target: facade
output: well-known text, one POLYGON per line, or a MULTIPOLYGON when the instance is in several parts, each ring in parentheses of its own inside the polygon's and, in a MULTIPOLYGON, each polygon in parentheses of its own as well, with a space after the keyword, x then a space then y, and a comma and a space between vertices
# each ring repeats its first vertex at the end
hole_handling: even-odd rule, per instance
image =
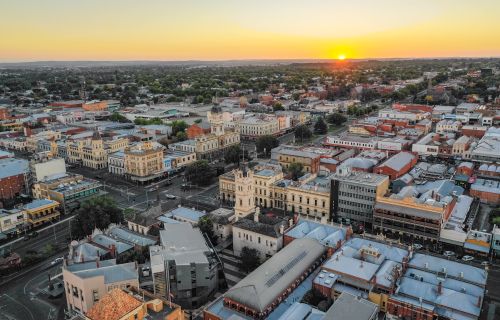
POLYGON ((479 198, 480 202, 496 205, 500 204, 500 185, 499 181, 493 180, 481 179, 477 179, 470 187, 470 195, 479 198))
POLYGON ((211 128, 210 124, 205 122, 206 123, 203 122, 199 123, 195 123, 188 127, 186 130, 187 135, 188 139, 193 139, 199 136, 203 135, 208 134, 211 132, 211 128))
POLYGON ((270 135, 278 135, 280 131, 280 127, 279 122, 277 118, 273 116, 257 117, 259 116, 253 116, 244 118, 237 122, 237 127, 239 130, 241 137, 245 139, 256 139, 261 136, 270 135))
POLYGON ((151 267, 155 295, 166 298, 172 297, 174 302, 188 309, 200 307, 217 291, 219 283, 219 271, 222 266, 215 252, 208 245, 199 230, 194 228, 188 223, 180 223, 176 224, 166 224, 165 229, 160 231, 160 245, 150 247, 151 267))
POLYGON ((28 171, 29 173, 28 161, 22 159, 10 158, 0 159, 0 201, 4 201, 12 199, 24 193, 29 193, 27 192, 28 184, 28 171))
POLYGON ((450 132, 451 132, 455 133, 460 131, 463 124, 459 121, 447 120, 440 120, 436 125, 436 127, 435 132, 439 134, 450 132))
POLYGON ((290 164, 294 163, 301 163, 303 166, 303 170, 308 173, 316 173, 319 171, 321 154, 315 153, 309 150, 305 150, 301 147, 289 146, 279 146, 271 150, 271 159, 277 162, 284 168, 288 168, 290 164))
POLYGON ((110 291, 117 288, 139 287, 139 282, 137 265, 133 262, 122 264, 116 264, 116 260, 112 259, 103 261, 96 260, 96 261, 66 265, 63 266, 62 273, 66 294, 67 310, 72 314, 78 314, 83 315, 89 312, 94 304, 96 303, 110 291))
POLYGON ((35 162, 31 162, 30 164, 32 180, 35 182, 46 180, 59 175, 63 175, 66 173, 66 169, 65 162, 63 158, 55 158, 53 159, 44 159, 41 161, 35 162))
POLYGON ((475 143, 473 138, 464 135, 457 139, 453 145, 452 154, 452 156, 457 157, 463 159, 470 159, 471 157, 471 147, 473 143, 475 143))
POLYGON ((243 218, 239 218, 232 226, 233 240, 233 251, 236 256, 240 256, 243 248, 246 247, 257 250, 261 259, 266 259, 272 256, 283 247, 283 235, 286 229, 292 226, 293 221, 285 218, 270 217, 260 214, 260 209, 256 208, 254 214, 243 218))
POLYGON ((365 137, 353 135, 343 135, 341 136, 328 136, 325 138, 324 145, 333 147, 342 148, 346 148, 350 149, 351 148, 365 150, 373 150, 377 148, 378 142, 378 138, 374 137, 365 137))
POLYGON ((7 237, 14 236, 21 232, 25 229, 26 216, 24 210, 14 209, 10 210, 0 209, 0 239, 7 237))
POLYGON ((472 150, 471 154, 471 158, 476 161, 483 162, 498 162, 500 158, 500 128, 490 127, 486 132, 479 142, 472 150))
POLYGON ((428 183, 430 186, 405 187, 397 194, 393 194, 390 196, 377 196, 376 203, 373 214, 374 219, 373 226, 376 231, 381 232, 388 232, 393 235, 407 237, 411 239, 418 239, 427 240, 435 243, 439 240, 442 227, 450 216, 456 203, 456 198, 463 193, 463 189, 454 185, 451 181, 445 180, 428 183))
POLYGON ((125 149, 124 154, 125 173, 131 180, 135 181, 146 182, 162 176, 164 172, 163 152, 162 148, 156 148, 149 142, 144 142, 136 146, 125 149))
POLYGON ((118 152, 110 153, 108 156, 108 171, 113 174, 122 176, 125 175, 125 155, 123 151, 116 151, 118 152))
POLYGON ((373 221, 373 210, 377 197, 382 196, 388 191, 390 181, 388 176, 376 174, 369 174, 362 172, 354 172, 347 168, 341 168, 336 174, 331 176, 331 202, 332 212, 331 219, 334 221, 355 221, 362 224, 371 224, 373 221))
POLYGON ((180 170, 196 161, 196 152, 172 151, 168 151, 164 158, 164 162, 170 162, 170 166, 165 165, 165 171, 173 171, 180 170))
POLYGON ((53 200, 47 199, 37 199, 25 205, 24 208, 26 217, 26 221, 29 227, 33 228, 51 221, 55 221, 59 219, 60 213, 58 209, 59 205, 59 202, 53 200))

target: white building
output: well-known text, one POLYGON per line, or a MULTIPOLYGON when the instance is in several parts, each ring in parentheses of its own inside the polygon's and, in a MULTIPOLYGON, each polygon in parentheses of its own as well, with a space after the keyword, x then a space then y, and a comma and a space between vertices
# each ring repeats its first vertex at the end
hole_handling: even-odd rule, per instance
POLYGON ((440 120, 436 125, 436 133, 440 133, 438 134, 452 132, 454 133, 459 132, 463 124, 459 121, 447 120, 440 120))
POLYGON ((108 156, 108 171, 113 174, 120 175, 125 175, 125 159, 124 152, 122 151, 117 151, 119 152, 111 153, 108 156))

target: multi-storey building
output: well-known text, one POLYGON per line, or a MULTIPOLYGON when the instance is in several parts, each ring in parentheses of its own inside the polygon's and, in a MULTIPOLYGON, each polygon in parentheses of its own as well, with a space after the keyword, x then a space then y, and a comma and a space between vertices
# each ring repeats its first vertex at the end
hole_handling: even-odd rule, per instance
POLYGON ((90 311, 92 306, 110 291, 117 288, 139 287, 139 281, 137 264, 133 262, 122 264, 117 264, 115 259, 101 261, 97 258, 96 261, 67 265, 64 263, 62 270, 68 313, 83 315, 90 311))
POLYGON ((237 122, 237 126, 239 130, 241 136, 246 139, 256 139, 261 136, 270 135, 277 135, 280 131, 280 127, 279 122, 277 118, 273 116, 265 116, 263 117, 254 116, 250 117, 244 118, 237 122))
POLYGON ((382 196, 387 192, 390 182, 388 176, 384 175, 361 172, 354 172, 347 167, 339 169, 337 173, 331 176, 331 198, 332 214, 331 219, 334 221, 347 221, 345 222, 355 221, 364 225, 371 224, 373 219, 372 214, 377 197, 382 196))
POLYGON ((118 152, 110 153, 108 156, 108 171, 113 174, 118 175, 125 175, 125 155, 123 151, 116 151, 118 152))
POLYGON ((7 237, 15 236, 16 235, 24 230, 26 218, 25 211, 18 209, 14 209, 8 210, 4 209, 0 209, 0 239, 7 237))
POLYGON ((0 159, 0 201, 6 201, 12 199, 17 196, 23 193, 27 193, 28 183, 28 174, 29 170, 28 161, 22 159, 10 158, 0 159))
POLYGON ((312 150, 305 149, 301 147, 283 145, 275 148, 271 150, 271 159, 278 162, 283 168, 288 168, 290 164, 294 163, 301 163, 305 172, 311 173, 315 173, 319 171, 320 163, 321 153, 317 153, 312 150))
POLYGON ((162 176, 164 172, 163 152, 162 148, 156 148, 149 142, 144 142, 136 146, 125 149, 124 156, 125 173, 132 181, 146 182, 162 176))
POLYGON ((456 197, 463 193, 463 188, 456 186, 451 182, 447 180, 442 180, 415 187, 405 187, 397 194, 393 194, 389 196, 378 195, 373 214, 374 219, 373 226, 376 231, 388 233, 394 236, 403 236, 404 239, 418 239, 427 240, 436 243, 439 239, 442 226, 448 219, 456 203, 456 197))
POLYGON ((59 202, 53 200, 47 199, 37 199, 25 205, 24 208, 26 216, 26 221, 31 228, 44 224, 48 222, 58 220, 60 216, 60 213, 58 209, 59 205, 59 202))
POLYGON ((165 224, 165 230, 160 230, 160 245, 150 247, 151 265, 153 280, 154 294, 167 298, 173 297, 174 302, 185 308, 196 308, 202 306, 217 290, 219 286, 219 272, 222 266, 214 250, 208 246, 204 238, 198 229, 194 229, 190 223, 180 223, 176 224, 165 224))

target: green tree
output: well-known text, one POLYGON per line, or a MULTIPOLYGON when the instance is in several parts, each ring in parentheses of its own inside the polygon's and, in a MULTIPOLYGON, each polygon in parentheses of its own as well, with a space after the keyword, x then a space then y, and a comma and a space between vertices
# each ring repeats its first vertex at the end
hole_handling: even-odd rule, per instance
POLYGON ((271 153, 271 149, 275 148, 279 146, 279 140, 275 137, 271 135, 266 135, 259 137, 256 142, 256 144, 257 152, 262 153, 263 153, 267 156, 271 153))
POLYGON ((76 239, 80 239, 92 233, 95 228, 102 230, 107 228, 112 223, 121 223, 123 219, 123 211, 117 207, 115 201, 111 198, 107 196, 99 196, 87 200, 82 203, 79 208, 75 210, 75 218, 72 224, 72 234, 76 239))
POLYGON ((292 180, 296 181, 304 174, 303 169, 303 165, 302 163, 294 162, 289 165, 288 170, 292 180))
POLYGON ((242 269, 246 272, 250 272, 256 269, 260 264, 260 258, 258 253, 256 249, 250 248, 245 246, 242 249, 240 256, 242 269))
POLYGON ((340 125, 341 125, 347 121, 347 118, 343 115, 339 113, 334 113, 332 114, 327 116, 327 122, 331 124, 339 126, 340 125))
POLYGON ((279 111, 284 111, 285 109, 281 103, 280 102, 276 102, 275 104, 274 102, 273 109, 274 112, 279 111))
POLYGON ((216 245, 218 240, 216 235, 215 235, 213 226, 213 222, 209 216, 205 216, 199 219, 198 226, 201 232, 207 235, 208 239, 209 238, 213 245, 216 245))
POLYGON ((183 131, 179 131, 176 133, 176 137, 177 141, 182 141, 187 140, 187 133, 183 131))
POLYGON ((185 175, 186 179, 190 182, 199 185, 204 185, 209 184, 211 180, 215 175, 209 164, 207 160, 198 160, 186 167, 185 175))
POLYGON ((120 123, 130 122, 126 117, 122 115, 117 112, 115 112, 110 116, 110 120, 116 122, 122 122, 120 123))
POLYGON ((304 125, 299 125, 301 126, 296 127, 295 132, 295 138, 302 142, 311 138, 312 137, 312 133, 308 126, 304 125))
POLYGON ((198 124, 202 122, 202 119, 197 119, 193 122, 198 124))
POLYGON ((328 127, 326 123, 322 117, 319 117, 316 122, 314 126, 314 132, 317 134, 326 134, 328 130, 328 127))
POLYGON ((175 135, 179 132, 184 132, 188 127, 187 123, 185 121, 181 120, 176 120, 171 123, 173 136, 174 135, 175 135))
POLYGON ((240 146, 239 145, 235 145, 230 147, 225 151, 224 158, 226 164, 239 164, 240 160, 241 152, 240 146))

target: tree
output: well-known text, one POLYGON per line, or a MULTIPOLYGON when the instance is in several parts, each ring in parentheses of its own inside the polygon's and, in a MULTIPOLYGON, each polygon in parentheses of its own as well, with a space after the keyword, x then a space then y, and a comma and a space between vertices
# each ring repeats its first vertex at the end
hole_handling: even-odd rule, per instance
POLYGON ((301 141, 302 142, 305 140, 309 139, 312 137, 312 133, 310 129, 305 125, 301 125, 295 128, 295 138, 301 141))
POLYGON ((212 244, 212 245, 216 245, 218 240, 217 237, 214 232, 213 226, 213 222, 209 216, 205 216, 199 219, 198 226, 201 232, 207 235, 207 236, 210 240, 212 244))
POLYGON ((179 132, 184 132, 187 128, 188 126, 186 122, 182 120, 176 120, 171 123, 173 136, 174 135, 175 135, 179 132))
POLYGON ((84 201, 76 211, 75 209, 75 219, 72 225, 72 234, 76 239, 80 239, 92 233, 95 228, 102 230, 106 229, 111 223, 121 223, 123 219, 123 211, 117 207, 116 204, 112 198, 105 196, 98 196, 84 201))
POLYGON ((291 179, 295 181, 303 175, 303 167, 302 163, 294 162, 293 162, 289 165, 288 170, 289 174, 290 172, 291 178, 291 179))
POLYGON ((254 249, 244 246, 240 254, 241 264, 243 270, 248 273, 256 269, 260 264, 260 258, 258 253, 256 249, 254 249))
POLYGON ((285 109, 281 103, 280 102, 276 102, 273 106, 273 110, 274 112, 279 111, 284 111, 285 109))
POLYGON ((256 142, 256 144, 257 152, 262 153, 262 152, 267 156, 271 153, 271 149, 275 148, 279 146, 279 140, 275 137, 271 135, 266 135, 259 137, 256 142))
POLYGON ((314 132, 317 134, 326 134, 328 130, 328 127, 326 123, 322 117, 319 117, 316 122, 314 126, 314 132))
POLYGON ((214 175, 214 173, 209 164, 207 160, 198 160, 186 167, 185 176, 188 181, 195 184, 204 185, 209 184, 214 175))
POLYGON ((202 122, 202 119, 197 119, 193 122, 197 124, 198 124, 202 122))
POLYGON ((224 158, 226 164, 239 164, 240 160, 240 156, 241 150, 239 145, 235 145, 230 147, 225 151, 224 158))
POLYGON ((126 122, 130 122, 126 117, 122 115, 117 112, 115 112, 110 116, 109 120, 110 119, 111 121, 124 123, 126 122))
POLYGON ((176 133, 176 137, 177 141, 182 141, 187 140, 187 133, 183 131, 179 131, 176 133))
POLYGON ((332 114, 327 116, 327 122, 331 124, 339 126, 340 125, 341 125, 347 121, 347 118, 343 115, 339 113, 334 113, 332 114))

